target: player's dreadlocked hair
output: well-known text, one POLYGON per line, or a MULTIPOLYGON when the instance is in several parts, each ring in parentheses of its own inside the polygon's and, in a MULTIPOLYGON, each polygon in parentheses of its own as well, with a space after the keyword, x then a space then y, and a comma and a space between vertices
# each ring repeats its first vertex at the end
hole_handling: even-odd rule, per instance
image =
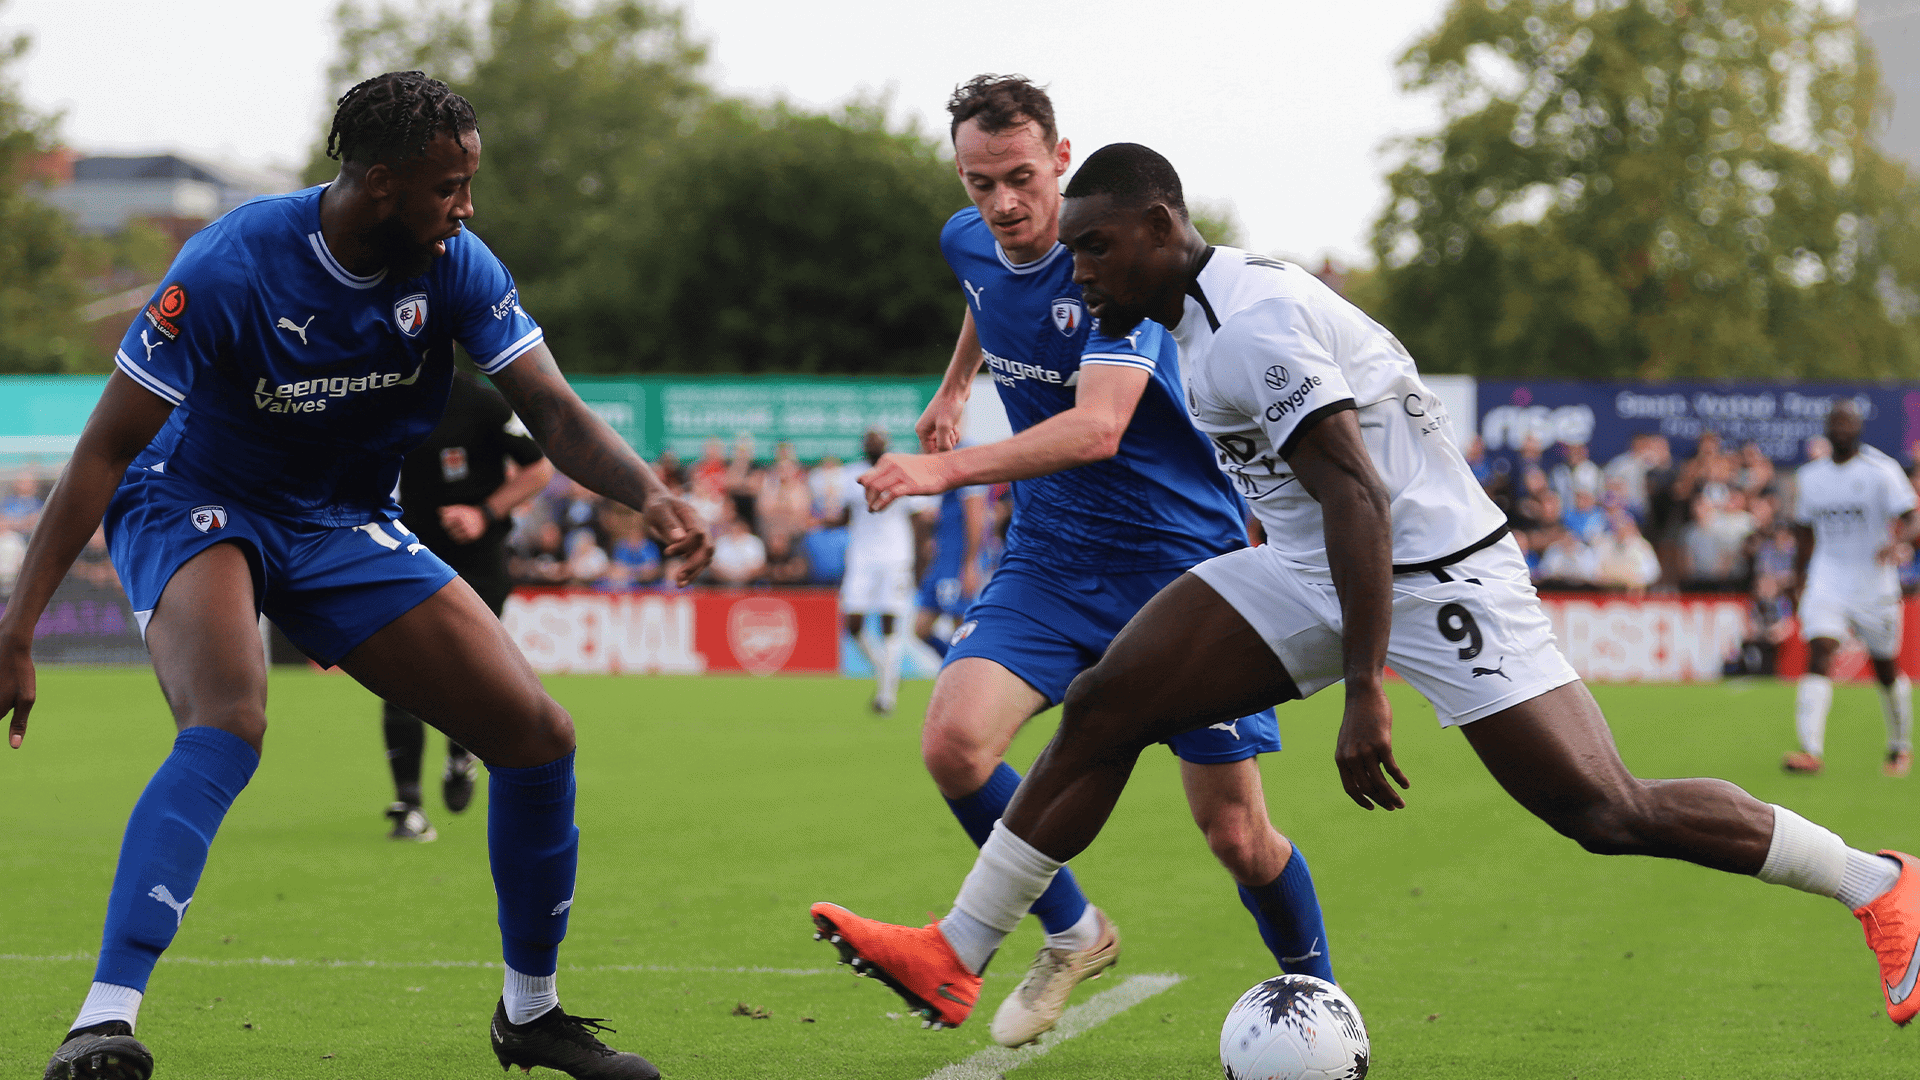
POLYGON ((457 139, 477 128, 475 113, 466 98, 452 92, 446 84, 417 71, 383 73, 353 86, 340 98, 327 143, 327 156, 351 165, 366 166, 381 162, 393 165, 420 155, 436 136, 445 132, 457 139))
POLYGON ((1051 149, 1057 141, 1053 107, 1046 91, 1020 75, 981 74, 956 88, 946 105, 952 118, 950 136, 968 119, 976 120, 985 133, 997 134, 1016 128, 1030 120, 1040 127, 1045 144, 1051 149))
POLYGON ((1136 202, 1161 202, 1178 212, 1184 220, 1187 216, 1181 182, 1173 166, 1162 155, 1140 144, 1118 143, 1102 147, 1089 156, 1067 185, 1063 197, 1072 198, 1105 195, 1136 202))

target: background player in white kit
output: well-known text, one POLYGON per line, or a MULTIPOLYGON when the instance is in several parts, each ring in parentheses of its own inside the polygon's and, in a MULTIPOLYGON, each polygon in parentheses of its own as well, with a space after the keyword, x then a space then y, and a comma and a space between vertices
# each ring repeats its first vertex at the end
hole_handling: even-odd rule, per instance
POLYGON ((1142 749, 1171 735, 1312 693, 1345 677, 1345 708, 1335 756, 1347 794, 1363 808, 1402 809, 1408 781, 1394 760, 1383 670, 1388 662, 1432 703, 1442 726, 1457 726, 1503 788, 1527 809, 1593 853, 1670 857, 1835 898, 1855 912, 1879 961, 1890 1019, 1904 1025, 1920 1012, 1920 861, 1901 853, 1852 850, 1834 833, 1719 779, 1640 780, 1622 764, 1601 711, 1555 646, 1517 546, 1454 444, 1447 416, 1394 336, 1299 267, 1231 248, 1210 248, 1188 221, 1178 176, 1162 156, 1132 143, 1096 151, 1069 184, 1058 233, 1075 255, 1075 280, 1106 341, 1152 317, 1177 338, 1189 410, 1266 528, 1268 543, 1206 561, 1156 594, 1068 691, 1059 729, 988 838, 945 920, 923 929, 887 926, 831 904, 814 904, 814 919, 878 974, 924 999, 976 995, 985 963, 1061 866, 1089 846, 1114 808, 1142 749))
MULTIPOLYGON (((872 512, 862 499, 848 499, 838 522, 849 528, 845 570, 839 599, 848 633, 873 666, 877 689, 871 705, 876 713, 890 713, 896 704, 901 666, 901 629, 914 615, 917 542, 917 515, 938 509, 938 498, 911 497, 872 512), (870 647, 863 635, 866 615, 878 616, 879 647, 870 647)), ((889 441, 886 432, 876 429, 866 432, 862 448, 871 464, 887 452, 889 441)))
POLYGON ((1833 693, 1829 667, 1842 635, 1851 630, 1867 648, 1879 688, 1888 733, 1887 776, 1906 776, 1911 766, 1912 694, 1910 680, 1897 666, 1903 630, 1902 603, 1896 567, 1896 551, 1914 540, 1916 499, 1912 486, 1899 466, 1882 452, 1861 442, 1862 417, 1852 402, 1839 401, 1832 408, 1825 423, 1832 455, 1808 463, 1797 472, 1795 520, 1799 620, 1809 648, 1808 668, 1797 687, 1796 726, 1800 750, 1786 754, 1782 764, 1789 772, 1816 773, 1823 767, 1824 739, 1833 693))

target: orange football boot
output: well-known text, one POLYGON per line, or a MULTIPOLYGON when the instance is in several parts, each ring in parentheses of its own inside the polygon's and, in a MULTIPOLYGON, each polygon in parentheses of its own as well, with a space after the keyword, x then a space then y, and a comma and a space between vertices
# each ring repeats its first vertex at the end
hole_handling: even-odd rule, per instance
POLYGON ((1920 1012, 1920 993, 1916 993, 1916 981, 1920 974, 1920 861, 1908 854, 1884 849, 1877 854, 1897 859, 1903 866, 1894 886, 1886 893, 1854 912, 1863 925, 1867 942, 1878 957, 1889 1018, 1904 1027, 1920 1012))
POLYGON ((1819 773, 1823 767, 1823 762, 1818 756, 1797 750, 1784 755, 1782 763, 1783 769, 1790 773, 1805 774, 1809 775, 1819 773))
POLYGON ((827 940, 840 951, 840 963, 850 964, 858 976, 877 978, 899 994, 930 1028, 955 1028, 967 1019, 979 997, 983 979, 960 959, 934 923, 919 929, 865 919, 838 905, 821 902, 811 905, 816 940, 827 940))

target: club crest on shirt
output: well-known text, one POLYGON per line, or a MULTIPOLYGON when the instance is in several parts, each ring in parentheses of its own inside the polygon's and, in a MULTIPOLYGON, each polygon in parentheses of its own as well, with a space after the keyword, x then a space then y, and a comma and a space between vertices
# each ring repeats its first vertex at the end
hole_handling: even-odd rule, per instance
POLYGON ((451 483, 465 479, 469 474, 468 456, 465 447, 456 447, 442 448, 439 455, 442 477, 444 482, 451 483))
POLYGON ((1052 302, 1051 311, 1054 326, 1065 336, 1072 337, 1084 323, 1085 317, 1084 308, 1080 301, 1070 298, 1058 298, 1052 302))
POLYGON ((222 505, 203 505, 189 510, 189 521, 198 532, 207 533, 223 529, 228 521, 228 513, 222 505))
POLYGON ((428 315, 427 294, 417 293, 408 296, 395 303, 394 312, 396 326, 405 337, 412 338, 417 337, 423 331, 428 315))

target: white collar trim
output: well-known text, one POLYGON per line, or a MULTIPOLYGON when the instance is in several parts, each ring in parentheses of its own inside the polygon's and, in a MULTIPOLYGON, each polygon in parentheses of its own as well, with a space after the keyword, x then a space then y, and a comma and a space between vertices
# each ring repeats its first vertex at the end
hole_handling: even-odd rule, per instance
POLYGON ((341 283, 356 289, 369 289, 380 283, 386 275, 385 268, 371 276, 359 276, 351 274, 339 263, 325 243, 322 232, 316 231, 308 235, 311 247, 328 273, 341 283))
POLYGON ((1031 274, 1046 268, 1067 249, 1058 241, 1045 255, 1033 261, 1021 264, 1017 264, 1010 260, 1003 248, 996 241, 994 246, 996 255, 1005 268, 1017 275, 1031 274))

